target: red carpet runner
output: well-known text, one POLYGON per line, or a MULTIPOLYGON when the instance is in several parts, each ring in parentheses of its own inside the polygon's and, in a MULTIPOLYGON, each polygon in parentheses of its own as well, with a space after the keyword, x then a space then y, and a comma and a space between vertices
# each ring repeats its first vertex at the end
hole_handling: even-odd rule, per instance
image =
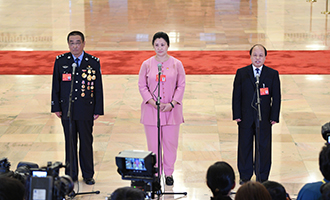
MULTIPOLYGON (((248 51, 169 51, 168 53, 182 61, 187 74, 235 74, 237 68, 243 67, 251 63, 248 53, 248 51)), ((277 70, 281 74, 330 74, 330 51, 268 51, 268 55, 264 64, 277 70)), ((53 66, 56 56, 66 51, 0 51, 0 74, 5 74, 46 75, 52 74, 53 66)), ((138 74, 142 62, 151 56, 155 55, 154 51, 87 51, 87 52, 100 58, 102 71, 103 75, 116 74, 138 74)))

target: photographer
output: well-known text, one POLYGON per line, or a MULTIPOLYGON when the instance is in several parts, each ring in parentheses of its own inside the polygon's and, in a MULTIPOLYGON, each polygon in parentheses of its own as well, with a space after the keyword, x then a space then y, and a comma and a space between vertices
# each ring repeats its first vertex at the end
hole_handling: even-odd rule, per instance
POLYGON ((145 199, 145 195, 143 191, 136 188, 128 187, 123 187, 115 190, 111 195, 110 200, 143 200, 145 199))
POLYGON ((24 199, 25 189, 24 185, 18 180, 14 178, 8 177, 0 177, 0 200, 22 200, 24 199))
POLYGON ((322 196, 320 188, 324 183, 328 183, 330 179, 330 144, 325 144, 327 145, 323 146, 321 151, 319 155, 319 168, 324 178, 325 179, 316 182, 310 183, 305 184, 301 189, 298 194, 297 200, 316 200, 321 199, 322 196))

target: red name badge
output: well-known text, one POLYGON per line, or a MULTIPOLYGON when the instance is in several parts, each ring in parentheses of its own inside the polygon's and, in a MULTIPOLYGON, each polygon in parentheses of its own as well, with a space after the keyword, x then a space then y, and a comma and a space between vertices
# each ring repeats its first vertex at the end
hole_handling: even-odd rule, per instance
POLYGON ((71 81, 71 74, 62 74, 62 81, 71 81))
MULTIPOLYGON (((166 75, 161 75, 161 79, 160 80, 161 82, 165 82, 166 80, 166 75)), ((158 75, 156 75, 156 80, 158 83, 158 75)))
POLYGON ((268 87, 264 88, 260 88, 260 95, 269 95, 269 91, 268 87))

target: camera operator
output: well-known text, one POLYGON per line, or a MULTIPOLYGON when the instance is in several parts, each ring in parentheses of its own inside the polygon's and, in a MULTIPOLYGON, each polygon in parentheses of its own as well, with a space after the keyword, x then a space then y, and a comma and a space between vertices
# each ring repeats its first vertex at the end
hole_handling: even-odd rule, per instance
POLYGON ((130 187, 122 187, 117 189, 111 194, 110 199, 111 200, 143 200, 145 199, 145 195, 143 191, 139 189, 130 187))
POLYGON ((3 176, 5 177, 0 177, 0 200, 22 200, 24 199, 25 189, 24 185, 17 179, 11 177, 7 177, 3 176))

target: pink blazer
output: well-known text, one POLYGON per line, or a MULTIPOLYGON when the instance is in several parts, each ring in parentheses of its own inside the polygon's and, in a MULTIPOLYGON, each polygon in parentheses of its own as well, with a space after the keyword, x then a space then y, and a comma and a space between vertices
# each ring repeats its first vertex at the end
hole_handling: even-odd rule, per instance
POLYGON ((162 103, 168 103, 174 100, 179 103, 169 112, 160 112, 160 119, 161 125, 176 125, 180 124, 184 122, 183 116, 183 112, 182 103, 185 87, 185 73, 184 68, 181 61, 171 56, 167 61, 162 63, 157 61, 154 56, 144 61, 140 69, 138 85, 140 93, 142 97, 143 101, 141 105, 141 118, 140 122, 145 125, 153 125, 157 126, 157 109, 151 105, 146 102, 152 98, 157 101, 158 92, 157 88, 158 82, 155 77, 158 75, 158 63, 162 64, 162 74, 166 76, 164 81, 160 82, 160 94, 162 103))

